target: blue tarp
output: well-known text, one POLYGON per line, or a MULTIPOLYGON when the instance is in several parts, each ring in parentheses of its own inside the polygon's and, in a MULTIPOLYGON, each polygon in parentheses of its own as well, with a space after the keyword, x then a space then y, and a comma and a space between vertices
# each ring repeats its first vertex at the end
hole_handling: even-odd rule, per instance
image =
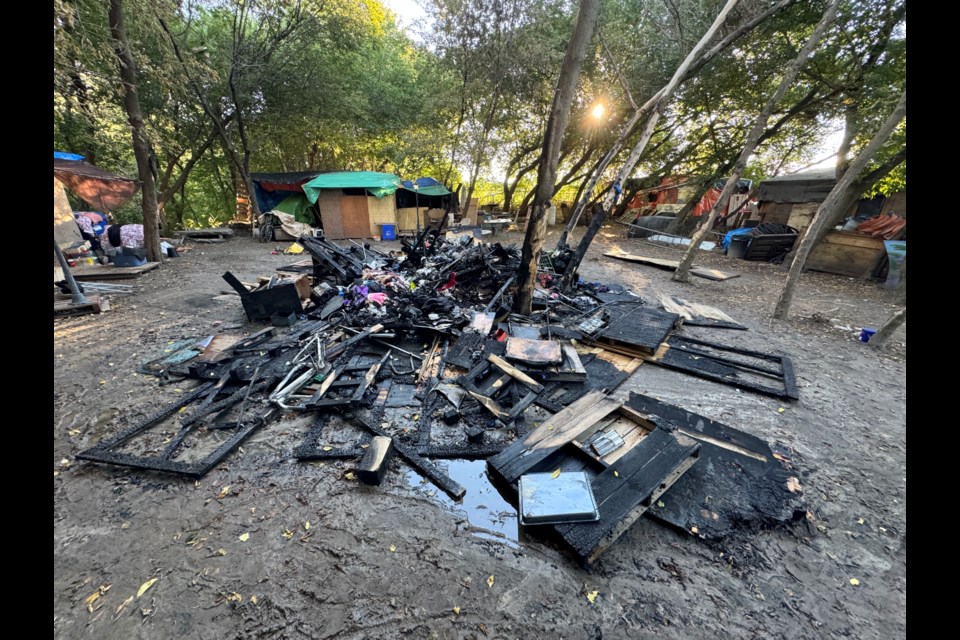
POLYGON ((403 180, 403 186, 408 189, 413 189, 414 183, 415 183, 420 187, 441 186, 441 183, 434 179, 429 177, 421 177, 414 181, 408 180, 403 180))
POLYGON ((54 159, 67 160, 77 161, 81 161, 85 159, 85 157, 81 155, 66 152, 54 151, 54 159))
POLYGON ((726 252, 729 248, 731 240, 734 236, 743 235, 750 233, 754 228, 741 228, 730 231, 725 235, 721 244, 723 251, 726 252))

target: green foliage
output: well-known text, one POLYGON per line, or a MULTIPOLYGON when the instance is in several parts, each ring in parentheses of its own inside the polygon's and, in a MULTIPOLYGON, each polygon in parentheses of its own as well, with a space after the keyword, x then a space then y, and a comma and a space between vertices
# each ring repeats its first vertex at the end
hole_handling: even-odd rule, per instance
MULTIPOLYGON (((173 226, 210 226, 233 218, 236 168, 207 108, 224 120, 226 137, 234 148, 248 150, 250 171, 365 169, 395 172, 405 178, 429 175, 456 187, 479 166, 475 194, 483 204, 504 200, 504 180, 515 187, 512 203, 515 208, 532 189, 550 105, 578 3, 567 0, 425 0, 430 22, 419 44, 398 28, 393 15, 377 0, 124 0, 139 82, 138 90, 157 164, 168 222, 173 226), (190 170, 183 187, 172 189, 180 174, 190 170)), ((848 130, 847 160, 864 146, 886 116, 905 84, 905 0, 844 0, 839 18, 784 99, 745 175, 757 180, 821 158, 820 139, 840 126, 848 130)), ((624 82, 638 105, 662 87, 722 6, 723 0, 604 0, 598 31, 582 71, 557 175, 569 179, 553 200, 570 200, 632 112, 624 82), (599 119, 590 113, 597 102, 606 108, 599 119)), ((678 174, 722 177, 723 168, 738 155, 746 132, 825 6, 823 1, 801 0, 754 30, 681 86, 638 166, 638 176, 678 174)), ((103 0, 54 0, 54 143, 57 149, 82 153, 103 168, 130 176, 137 174, 123 105, 117 64, 103 0)), ((772 0, 742 0, 723 33, 770 6, 772 0)), ((905 123, 867 170, 882 166, 905 149, 905 123)), ((905 162, 870 189, 886 194, 905 185, 905 162)), ((639 134, 639 126, 609 170, 613 173, 639 134)), ((115 214, 137 218, 138 205, 115 214)))

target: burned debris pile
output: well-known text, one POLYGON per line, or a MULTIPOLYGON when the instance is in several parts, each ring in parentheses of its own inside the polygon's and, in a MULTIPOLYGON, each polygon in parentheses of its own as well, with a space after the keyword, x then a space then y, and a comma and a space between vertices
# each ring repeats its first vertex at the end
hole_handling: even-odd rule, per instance
MULTIPOLYGON (((751 468, 751 474, 728 475, 726 485, 739 484, 738 511, 776 522, 796 498, 782 481, 787 467, 762 442, 711 420, 706 436, 682 409, 641 396, 624 404, 608 396, 645 361, 786 400, 797 397, 790 358, 682 336, 683 315, 657 308, 619 286, 583 286, 571 297, 558 292, 545 268, 529 317, 512 313, 519 249, 428 229, 402 245, 402 252, 388 254, 365 245, 340 246, 323 238, 303 237, 298 241, 310 259, 284 268, 257 285, 245 285, 228 272, 223 276, 240 297, 248 320, 273 324, 243 337, 225 334, 175 343, 163 356, 143 365, 141 371, 170 380, 193 379, 197 385, 165 408, 77 456, 81 459, 200 477, 219 463, 256 430, 289 414, 310 414, 311 425, 293 455, 300 460, 353 459, 353 474, 364 483, 379 484, 399 458, 456 500, 467 491, 432 461, 442 459, 484 459, 498 488, 521 505, 521 521, 562 539, 582 563, 590 564, 647 510, 661 520, 697 533, 713 472, 688 473, 706 453, 732 469, 751 468), (531 487, 560 476, 591 496, 569 512, 568 500, 537 500, 531 487), (667 500, 675 483, 683 489, 676 500, 667 500), (718 450, 720 438, 742 444, 718 450)), ((701 522, 703 532, 723 531, 701 522)))

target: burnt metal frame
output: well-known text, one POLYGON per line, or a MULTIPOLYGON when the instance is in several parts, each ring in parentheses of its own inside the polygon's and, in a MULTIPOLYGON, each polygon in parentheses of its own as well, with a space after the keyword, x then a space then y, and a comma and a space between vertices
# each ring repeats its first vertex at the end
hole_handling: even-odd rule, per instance
MULTIPOLYGON (((177 447, 168 447, 161 456, 139 456, 131 454, 119 453, 115 449, 175 414, 183 407, 202 397, 215 385, 211 381, 199 386, 194 390, 133 426, 110 438, 76 455, 76 459, 87 461, 177 474, 195 478, 202 477, 218 464, 256 430, 262 426, 272 415, 273 411, 269 410, 264 414, 256 416, 249 424, 243 426, 230 438, 198 462, 189 463, 169 459, 177 447)), ((184 436, 190 427, 180 429, 184 436)))

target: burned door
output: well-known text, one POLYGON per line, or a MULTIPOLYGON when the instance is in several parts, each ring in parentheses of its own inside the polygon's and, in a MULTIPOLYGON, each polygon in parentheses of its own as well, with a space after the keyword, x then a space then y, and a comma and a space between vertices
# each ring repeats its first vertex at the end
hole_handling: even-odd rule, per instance
POLYGON ((366 196, 361 196, 343 195, 340 200, 344 235, 347 238, 366 238, 370 236, 370 227, 367 200, 366 196))

